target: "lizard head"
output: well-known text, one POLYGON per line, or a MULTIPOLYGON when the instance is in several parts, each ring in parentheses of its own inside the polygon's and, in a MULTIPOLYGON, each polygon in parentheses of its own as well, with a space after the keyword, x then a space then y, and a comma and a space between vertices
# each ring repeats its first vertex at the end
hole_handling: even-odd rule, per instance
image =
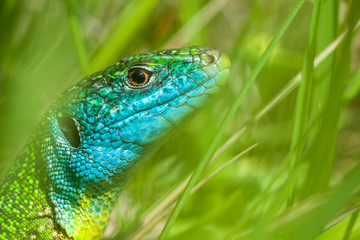
MULTIPOLYGON (((48 157, 47 164, 53 166, 49 168, 51 179, 51 186, 50 197, 55 207, 60 224, 64 227, 70 236, 79 236, 81 231, 76 228, 75 220, 79 221, 87 217, 75 217, 70 221, 68 215, 76 214, 90 217, 89 208, 100 217, 105 208, 110 209, 118 194, 140 160, 153 151, 177 129, 193 117, 208 100, 210 96, 217 92, 228 76, 230 64, 228 57, 219 51, 200 47, 157 51, 138 55, 121 60, 117 64, 84 79, 64 93, 49 111, 49 115, 52 120, 53 136, 49 144, 56 146, 53 151, 59 151, 63 154, 53 154, 56 158, 48 157), (59 172, 63 175, 61 179, 57 177, 59 172), (53 168, 56 163, 59 168, 53 168), (60 162, 66 165, 60 166, 60 162)), ((109 209, 104 217, 107 223, 109 209)), ((99 226, 99 232, 103 231, 103 227, 99 226)))
MULTIPOLYGON (((224 83, 229 71, 229 59, 220 51, 198 47, 182 49, 166 50, 137 55, 120 61, 115 65, 110 67, 83 80, 63 94, 56 109, 59 129, 63 134, 58 134, 65 146, 72 150, 75 159, 79 156, 92 160, 89 174, 85 163, 84 178, 97 180, 105 179, 132 166, 135 161, 157 147, 180 126, 187 122, 219 88, 224 83), (107 170, 104 175, 100 173, 107 170)), ((74 171, 80 176, 81 168, 74 171)))

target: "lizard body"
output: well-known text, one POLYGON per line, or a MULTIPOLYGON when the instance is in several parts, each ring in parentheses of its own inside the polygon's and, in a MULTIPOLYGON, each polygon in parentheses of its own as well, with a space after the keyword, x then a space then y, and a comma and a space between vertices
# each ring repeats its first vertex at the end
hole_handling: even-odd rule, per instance
POLYGON ((220 87, 228 76, 230 60, 219 51, 200 47, 189 48, 156 51, 123 59, 113 66, 85 78, 64 92, 48 109, 34 132, 5 175, 0 181, 0 239, 100 239, 109 221, 114 204, 125 183, 144 158, 159 147, 173 132, 189 120, 220 87))

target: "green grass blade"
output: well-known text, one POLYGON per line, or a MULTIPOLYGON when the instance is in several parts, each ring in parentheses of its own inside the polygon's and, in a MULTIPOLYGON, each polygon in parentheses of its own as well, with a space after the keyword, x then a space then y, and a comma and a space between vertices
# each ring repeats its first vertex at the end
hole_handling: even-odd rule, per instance
POLYGON ((198 11, 195 16, 192 17, 180 30, 176 32, 173 36, 165 45, 166 48, 172 48, 186 45, 200 30, 204 28, 204 27, 219 11, 225 7, 228 0, 214 0, 211 1, 198 11))
POLYGON ((71 33, 75 44, 79 61, 81 65, 82 71, 84 76, 90 74, 90 68, 88 59, 85 48, 84 41, 82 34, 82 29, 80 26, 78 19, 76 15, 76 2, 75 2, 71 0, 66 0, 65 3, 68 15, 71 33))
POLYGON ((290 150, 291 152, 290 157, 291 165, 293 168, 298 161, 302 150, 303 144, 301 144, 305 131, 307 125, 310 108, 312 83, 313 79, 314 63, 316 49, 317 39, 317 34, 319 26, 320 13, 322 2, 322 0, 317 0, 319 1, 314 1, 313 13, 310 25, 309 35, 307 48, 305 54, 305 56, 302 73, 302 78, 298 94, 296 103, 294 124, 292 136, 290 150))
POLYGON ((283 24, 275 35, 249 77, 244 86, 238 95, 234 103, 226 115, 217 132, 216 133, 214 138, 201 161, 194 171, 183 193, 180 197, 174 209, 164 227, 159 237, 160 240, 165 238, 169 232, 172 226, 175 221, 192 189, 197 181, 203 169, 212 156, 212 155, 230 121, 235 114, 239 107, 241 102, 248 91, 254 82, 257 76, 262 68, 265 64, 271 53, 291 22, 294 18, 304 2, 304 0, 299 0, 289 14, 283 24))
POLYGON ((350 77, 349 83, 346 87, 344 97, 345 101, 348 102, 353 99, 357 95, 360 90, 360 66, 355 72, 351 78, 350 77))
MULTIPOLYGON (((129 238, 135 240, 142 239, 145 234, 153 228, 158 223, 169 214, 172 209, 173 209, 175 205, 174 203, 181 193, 185 188, 190 176, 188 176, 185 180, 180 183, 175 189, 154 208, 142 218, 143 220, 141 224, 141 228, 133 235, 129 238)), ((241 157, 249 152, 259 144, 254 144, 238 154, 215 170, 205 177, 195 185, 190 194, 192 194, 199 190, 201 187, 231 164, 238 160, 241 157)))
POLYGON ((351 51, 353 30, 358 19, 359 2, 356 3, 357 7, 349 5, 351 7, 348 25, 349 31, 341 47, 337 53, 338 56, 336 61, 334 61, 331 82, 329 86, 329 90, 325 104, 324 110, 322 114, 319 129, 308 149, 304 158, 305 161, 309 162, 309 169, 305 179, 303 197, 309 196, 317 192, 325 191, 328 187, 332 171, 334 156, 338 134, 338 127, 343 106, 344 99, 343 98, 345 89, 346 79, 348 79, 352 49, 351 51))
POLYGON ((353 221, 358 218, 357 217, 359 209, 355 208, 348 211, 343 214, 327 225, 323 232, 317 237, 314 239, 319 240, 338 240, 340 239, 345 240, 343 239, 351 236, 350 240, 351 239, 357 239, 359 238, 360 222, 358 221, 353 221))
POLYGON ((288 215, 283 217, 283 221, 276 222, 272 227, 271 234, 274 239, 279 239, 287 231, 293 240, 309 240, 313 239, 320 234, 326 223, 330 221, 336 214, 339 211, 349 202, 360 180, 360 167, 358 164, 351 172, 347 174, 341 183, 332 191, 314 199, 315 201, 311 200, 302 205, 306 208, 297 207, 295 212, 293 212, 288 215), (316 221, 313 220, 315 216, 316 221))
POLYGON ((349 223, 347 226, 344 236, 342 240, 349 240, 351 235, 352 235, 352 230, 353 230, 359 214, 359 211, 355 211, 357 212, 354 212, 351 216, 349 223))
MULTIPOLYGON (((216 158, 232 145, 244 132, 245 128, 257 122, 261 119, 273 109, 287 97, 293 90, 297 88, 301 81, 302 77, 302 73, 300 72, 276 94, 274 98, 272 99, 262 108, 234 134, 215 152, 213 158, 216 158)), ((314 63, 314 67, 316 68, 328 58, 336 49, 343 40, 347 30, 336 39, 332 42, 315 58, 314 63)), ((347 88, 346 93, 346 99, 351 99, 355 97, 359 89, 360 91, 360 67, 352 78, 347 88)), ((360 27, 360 23, 359 21, 355 30, 360 27)))
POLYGON ((95 71, 103 68, 115 59, 118 60, 119 53, 126 48, 127 45, 130 44, 132 39, 135 38, 137 33, 139 32, 153 12, 159 1, 160 0, 144 0, 142 1, 134 1, 130 2, 126 9, 122 13, 119 17, 116 22, 112 27, 112 29, 109 34, 102 43, 97 53, 92 59, 93 59, 91 67, 92 71, 95 71))

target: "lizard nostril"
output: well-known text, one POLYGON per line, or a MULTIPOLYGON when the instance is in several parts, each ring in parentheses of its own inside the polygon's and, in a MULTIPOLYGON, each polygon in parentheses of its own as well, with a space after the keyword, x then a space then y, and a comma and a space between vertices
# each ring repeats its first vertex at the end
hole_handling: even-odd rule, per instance
POLYGON ((213 63, 215 60, 214 56, 210 55, 206 55, 208 59, 207 58, 208 63, 213 63))
POLYGON ((205 57, 204 55, 204 60, 209 64, 216 62, 220 57, 220 53, 221 55, 220 51, 216 50, 215 50, 211 49, 213 50, 208 50, 204 51, 205 57))

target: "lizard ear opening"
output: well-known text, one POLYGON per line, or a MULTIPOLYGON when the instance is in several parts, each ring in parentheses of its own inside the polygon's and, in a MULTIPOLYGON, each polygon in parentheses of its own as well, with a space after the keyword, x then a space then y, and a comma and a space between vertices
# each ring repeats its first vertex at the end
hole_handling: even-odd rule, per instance
POLYGON ((69 117, 59 117, 58 120, 59 127, 61 131, 65 137, 72 147, 77 148, 80 144, 81 139, 80 138, 77 126, 76 125, 74 119, 73 119, 69 117))

